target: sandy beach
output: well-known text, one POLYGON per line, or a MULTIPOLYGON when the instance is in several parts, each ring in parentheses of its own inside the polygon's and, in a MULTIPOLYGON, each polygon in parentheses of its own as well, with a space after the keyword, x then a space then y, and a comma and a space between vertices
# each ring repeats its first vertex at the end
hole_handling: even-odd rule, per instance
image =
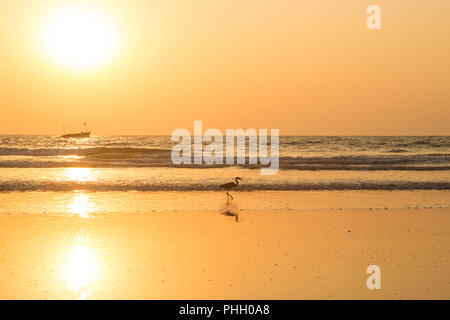
POLYGON ((109 214, 88 217, 27 214, 0 214, 0 299, 450 299, 449 231, 450 221, 450 208, 419 209, 361 210, 245 210, 239 211, 239 220, 216 211, 199 211, 109 214), (373 264, 381 267, 381 290, 369 290, 366 286, 366 268, 373 264))

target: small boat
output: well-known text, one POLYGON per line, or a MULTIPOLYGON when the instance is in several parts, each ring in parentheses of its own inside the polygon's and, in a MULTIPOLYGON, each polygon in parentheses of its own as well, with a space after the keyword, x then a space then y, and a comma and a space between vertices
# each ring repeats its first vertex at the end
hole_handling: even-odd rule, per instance
POLYGON ((88 132, 72 133, 62 135, 61 138, 89 138, 91 133, 89 130, 88 132))
POLYGON ((77 133, 70 133, 66 134, 65 132, 65 128, 63 125, 63 130, 64 132, 61 138, 89 138, 91 133, 91 131, 88 131, 86 127, 86 123, 84 123, 85 129, 85 131, 77 133))

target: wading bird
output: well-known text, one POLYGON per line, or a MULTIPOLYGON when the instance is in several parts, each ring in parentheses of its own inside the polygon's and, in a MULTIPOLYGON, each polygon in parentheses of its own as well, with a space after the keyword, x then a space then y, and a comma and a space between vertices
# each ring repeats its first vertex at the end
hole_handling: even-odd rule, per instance
POLYGON ((243 181, 243 179, 239 177, 234 178, 235 182, 230 182, 219 186, 222 188, 226 190, 227 197, 227 201, 231 200, 230 199, 230 197, 233 201, 233 197, 229 194, 229 190, 230 190, 238 186, 239 184, 239 180, 242 181, 243 181))

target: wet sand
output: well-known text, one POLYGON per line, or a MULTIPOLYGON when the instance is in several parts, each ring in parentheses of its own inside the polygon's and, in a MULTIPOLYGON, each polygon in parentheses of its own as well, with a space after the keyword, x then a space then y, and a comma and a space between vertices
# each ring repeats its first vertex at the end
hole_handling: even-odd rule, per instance
POLYGON ((450 251, 449 243, 450 209, 338 210, 244 211, 239 213, 239 223, 233 217, 214 212, 191 212, 105 215, 88 218, 19 214, 0 214, 0 299, 7 299, 435 299, 450 299, 450 251), (369 290, 366 286, 366 268, 373 264, 381 267, 381 290, 369 290))

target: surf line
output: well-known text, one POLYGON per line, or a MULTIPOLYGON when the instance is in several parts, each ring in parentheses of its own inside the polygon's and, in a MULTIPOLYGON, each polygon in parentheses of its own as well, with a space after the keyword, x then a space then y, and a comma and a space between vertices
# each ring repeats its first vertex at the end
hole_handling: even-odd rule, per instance
POLYGON ((242 165, 246 165, 246 152, 248 151, 248 164, 255 165, 260 164, 264 166, 260 168, 261 175, 273 175, 277 173, 279 168, 279 129, 270 129, 270 156, 268 153, 268 129, 262 129, 257 130, 249 128, 245 131, 242 129, 226 129, 225 142, 225 155, 224 152, 224 137, 222 133, 219 129, 210 128, 203 132, 203 122, 198 120, 194 122, 194 134, 192 138, 190 131, 186 129, 180 128, 173 131, 171 136, 171 140, 178 143, 172 148, 171 157, 172 162, 177 165, 184 164, 194 164, 198 165, 205 164, 209 165, 216 164, 223 165, 221 164, 232 165, 237 164, 242 165), (193 162, 192 159, 192 144, 193 146, 193 162), (247 139, 248 141, 248 149, 247 148, 247 139))

